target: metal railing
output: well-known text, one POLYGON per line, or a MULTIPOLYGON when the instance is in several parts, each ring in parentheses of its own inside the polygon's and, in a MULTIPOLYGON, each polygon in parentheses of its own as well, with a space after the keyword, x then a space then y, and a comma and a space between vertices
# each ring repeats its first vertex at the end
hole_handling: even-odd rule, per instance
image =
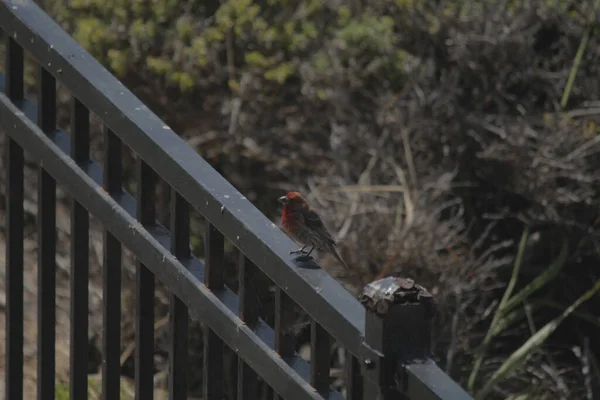
POLYGON ((4 0, 0 2, 0 26, 6 38, 5 74, 0 81, 0 131, 6 138, 6 399, 23 399, 24 150, 36 160, 39 169, 38 192, 38 399, 53 399, 55 387, 56 203, 57 182, 73 199, 71 211, 71 288, 70 399, 87 399, 88 282, 89 214, 97 218, 104 226, 102 365, 102 398, 118 399, 120 386, 121 246, 130 249, 137 259, 136 274, 135 398, 153 399, 154 301, 155 276, 170 290, 170 326, 169 391, 171 399, 186 399, 188 313, 198 316, 204 325, 204 399, 224 399, 223 362, 225 345, 238 354, 238 399, 259 399, 259 376, 274 392, 274 396, 286 399, 342 399, 342 394, 330 387, 330 352, 332 337, 346 349, 346 399, 467 399, 471 398, 430 360, 432 296, 409 280, 384 279, 366 287, 361 298, 365 308, 321 268, 309 268, 291 258, 294 243, 78 44, 31 0, 4 0), (293 307, 297 303, 311 318, 311 364, 295 354, 293 307), (259 317, 255 280, 263 273, 276 285, 274 328, 259 317), (190 206, 207 220, 204 264, 190 252, 190 206), (238 293, 225 286, 223 272, 225 237, 240 250, 238 293), (71 135, 56 125, 56 80, 68 89, 72 96, 71 135), (162 226, 156 219, 155 189, 158 175, 171 187, 171 227, 162 226), (122 188, 122 144, 138 155, 136 198, 122 188), (104 123, 104 168, 90 158, 90 110, 104 123), (37 105, 24 97, 24 50, 33 56, 39 67, 37 105))

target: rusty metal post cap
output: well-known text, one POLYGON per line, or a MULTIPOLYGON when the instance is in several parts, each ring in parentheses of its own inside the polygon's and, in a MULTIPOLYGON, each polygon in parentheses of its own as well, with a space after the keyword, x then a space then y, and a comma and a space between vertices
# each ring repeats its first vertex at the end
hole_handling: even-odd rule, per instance
POLYGON ((390 305, 398 305, 431 303, 433 299, 432 295, 422 286, 415 283, 413 279, 407 278, 387 277, 382 279, 372 282, 365 286, 358 299, 367 309, 379 315, 384 315, 389 311, 390 305))

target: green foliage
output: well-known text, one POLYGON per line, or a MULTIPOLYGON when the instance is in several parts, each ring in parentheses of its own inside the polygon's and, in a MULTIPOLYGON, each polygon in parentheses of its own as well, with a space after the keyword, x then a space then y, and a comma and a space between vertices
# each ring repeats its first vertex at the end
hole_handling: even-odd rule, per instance
MULTIPOLYGON (((88 377, 88 400, 99 400, 101 397, 101 381, 93 377, 88 377)), ((55 400, 69 400, 69 382, 59 383, 57 381, 55 388, 55 400)), ((127 382, 121 380, 120 395, 120 400, 133 400, 134 396, 134 388, 130 386, 127 382)))
POLYGON ((486 382, 481 390, 477 394, 476 399, 481 400, 485 399, 495 386, 518 368, 524 364, 527 358, 536 351, 550 336, 568 316, 572 314, 579 306, 594 296, 600 289, 600 278, 594 285, 594 286, 583 294, 560 315, 548 323, 527 340, 522 346, 513 353, 510 356, 494 373, 490 379, 486 382))
POLYGON ((185 72, 176 71, 170 75, 170 79, 178 84, 179 88, 182 92, 186 92, 194 88, 195 83, 191 75, 185 72))
MULTIPOLYGON (((476 357, 468 382, 469 391, 473 391, 479 370, 492 339, 516 321, 523 318, 526 313, 519 310, 513 311, 519 305, 527 306, 525 302, 529 296, 551 282, 565 264, 568 256, 568 243, 564 240, 559 255, 550 266, 517 293, 513 294, 522 264, 529 235, 529 231, 527 227, 522 235, 512 272, 511 279, 497 308, 490 326, 476 357)), ((573 305, 570 311, 549 324, 535 335, 507 360, 507 364, 503 365, 493 376, 499 380, 522 363, 526 356, 531 354, 556 328, 568 314, 572 313, 577 307, 573 305), (545 335, 539 336, 545 330, 545 335), (502 368, 507 368, 504 372, 502 368)), ((482 394, 486 394, 492 386, 488 381, 482 390, 482 394)), ((579 304, 585 300, 578 300, 579 304)))
POLYGON ((111 42, 113 42, 116 38, 107 25, 100 19, 92 17, 78 19, 73 36, 82 46, 95 55, 104 54, 111 42))
POLYGON ((55 390, 55 400, 69 400, 69 390, 68 383, 60 383, 56 385, 55 390))
POLYGON ((171 65, 168 61, 158 57, 147 57, 146 63, 150 70, 157 74, 162 76, 168 73, 171 69, 171 65))
POLYGON ((274 81, 280 84, 283 84, 289 76, 290 77, 295 71, 295 67, 294 63, 290 62, 279 63, 279 64, 273 68, 266 70, 264 74, 265 78, 270 81, 274 81))
POLYGON ((261 53, 257 51, 253 51, 245 53, 245 63, 252 67, 265 68, 272 65, 272 60, 268 59, 261 53))
POLYGON ((345 7, 340 7, 339 12, 339 20, 340 29, 335 32, 335 37, 343 42, 344 46, 367 51, 383 52, 392 50, 395 44, 396 40, 394 33, 394 20, 388 16, 377 17, 369 9, 357 19, 351 19, 348 9, 345 7))
MULTIPOLYGON (((58 21, 73 33, 75 39, 118 76, 123 76, 133 70, 149 81, 159 80, 184 92, 202 88, 208 85, 236 88, 243 72, 250 73, 253 79, 262 81, 264 90, 281 86, 293 77, 304 80, 318 92, 329 89, 333 83, 329 78, 352 65, 356 66, 352 73, 366 78, 375 74, 396 84, 402 84, 402 77, 408 70, 405 63, 408 59, 401 56, 407 52, 399 47, 395 19, 385 14, 385 9, 366 9, 361 13, 352 13, 348 7, 339 7, 335 18, 323 21, 324 4, 316 0, 303 0, 297 8, 289 8, 286 1, 227 0, 222 2, 213 15, 206 14, 206 10, 190 0, 177 1, 173 0, 74 0, 68 9, 61 0, 46 0, 45 6, 58 21), (289 15, 289 9, 297 9, 295 13, 289 15), (363 68, 366 63, 370 68, 363 68)), ((413 3, 398 1, 398 8, 411 8, 413 3)))
POLYGON ((128 60, 129 54, 127 50, 109 49, 107 53, 108 63, 110 68, 118 75, 124 75, 127 69, 128 65, 128 60))

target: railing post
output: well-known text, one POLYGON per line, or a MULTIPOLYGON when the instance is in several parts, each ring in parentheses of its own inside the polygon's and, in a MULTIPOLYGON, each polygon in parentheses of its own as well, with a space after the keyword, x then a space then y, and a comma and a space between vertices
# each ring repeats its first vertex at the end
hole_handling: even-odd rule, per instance
POLYGON ((410 279, 388 277, 368 284, 362 292, 358 299, 366 307, 366 316, 365 337, 363 357, 363 375, 365 379, 365 399, 381 400, 404 399, 398 378, 398 370, 401 365, 420 360, 426 360, 430 357, 432 348, 431 333, 431 322, 433 314, 433 298, 427 290, 410 279))

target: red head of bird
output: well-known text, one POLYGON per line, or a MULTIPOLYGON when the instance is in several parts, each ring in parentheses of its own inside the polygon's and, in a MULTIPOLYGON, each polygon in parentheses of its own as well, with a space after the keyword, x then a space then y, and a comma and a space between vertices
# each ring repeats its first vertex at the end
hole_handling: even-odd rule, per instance
POLYGON ((308 203, 300 193, 295 191, 291 191, 284 196, 278 198, 278 201, 284 205, 284 213, 286 210, 291 211, 295 210, 299 208, 308 208, 308 203))
POLYGON ((283 210, 281 218, 283 226, 286 226, 291 223, 294 218, 291 217, 291 214, 297 211, 304 209, 309 209, 308 203, 300 193, 296 191, 292 191, 283 196, 279 198, 278 197, 278 201, 283 204, 283 210))

